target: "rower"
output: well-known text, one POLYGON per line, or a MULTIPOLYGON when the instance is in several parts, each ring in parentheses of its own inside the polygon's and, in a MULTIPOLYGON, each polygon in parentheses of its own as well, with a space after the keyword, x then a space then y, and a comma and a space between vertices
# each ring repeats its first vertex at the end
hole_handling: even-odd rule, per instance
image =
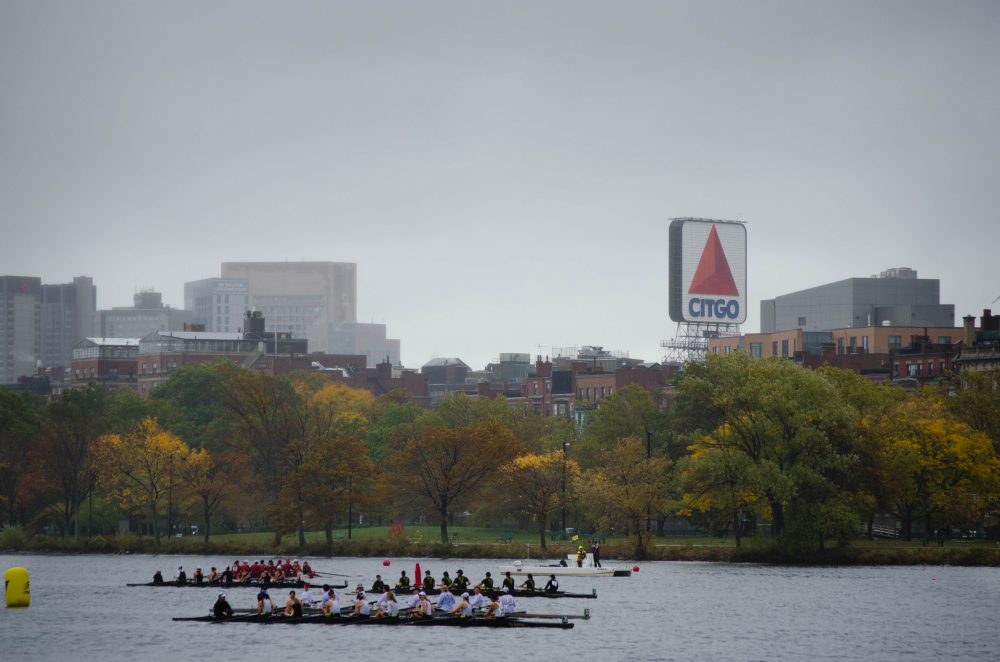
POLYGON ((184 571, 183 566, 179 566, 177 572, 175 575, 175 581, 177 585, 185 585, 187 582, 186 572, 184 571))
POLYGON ((361 591, 356 594, 354 602, 354 608, 351 617, 356 618, 369 618, 371 613, 370 606, 365 597, 365 593, 361 591))
POLYGON ((413 587, 412 592, 413 594, 410 599, 407 606, 412 610, 416 610, 419 605, 420 601, 420 589, 417 587, 413 587))
POLYGON ((158 585, 162 585, 164 582, 163 576, 161 571, 157 570, 154 574, 153 579, 153 584, 158 585))
POLYGON ((553 593, 559 591, 559 584, 557 579, 553 573, 550 577, 543 590, 547 593, 553 593))
POLYGON ((301 569, 304 576, 310 578, 314 578, 315 574, 310 565, 308 561, 304 561, 301 569))
POLYGON ((453 581, 454 588, 462 592, 466 592, 468 588, 469 582, 468 578, 464 575, 462 570, 459 569, 453 581))
POLYGON ((333 589, 329 589, 325 595, 322 607, 323 607, 323 613, 325 617, 340 617, 341 613, 339 601, 335 592, 333 589))
POLYGON ((502 582, 502 587, 506 587, 511 593, 515 590, 515 582, 512 577, 510 572, 507 571, 504 578, 502 582))
POLYGON ((504 614, 504 609, 498 600, 495 595, 491 597, 484 615, 487 618, 495 618, 504 614))
POLYGON ((477 610, 482 609, 486 603, 486 599, 482 592, 481 588, 477 585, 474 589, 473 594, 469 600, 470 609, 477 610))
POLYGON ((390 590, 386 587, 377 599, 375 603, 376 611, 381 610, 387 605, 389 598, 390 590))
POLYGON ((220 576, 215 567, 213 566, 210 571, 208 578, 208 583, 213 584, 218 583, 220 576))
POLYGON ((424 576, 422 584, 424 591, 432 591, 435 587, 436 583, 434 578, 431 574, 431 570, 426 570, 424 576))
POLYGON ((213 607, 213 616, 218 619, 232 617, 233 613, 232 609, 228 602, 224 593, 219 593, 217 599, 217 600, 213 607))
POLYGON ((442 592, 450 591, 453 581, 448 572, 449 571, 444 571, 441 579, 440 588, 442 592))
POLYGON ((303 582, 303 591, 300 596, 300 600, 304 606, 311 607, 316 600, 310 589, 310 584, 307 582, 303 582))
POLYGON ((434 606, 430 601, 424 591, 420 591, 419 594, 420 601, 417 610, 417 614, 421 617, 429 618, 433 616, 434 606))
POLYGON ((258 595, 257 614, 263 616, 271 616, 273 609, 273 605, 269 596, 266 590, 262 589, 258 595))
POLYGON ((492 577, 490 572, 486 571, 484 579, 477 585, 477 588, 481 588, 483 591, 492 592, 494 585, 494 581, 492 577))
POLYGON ((378 608, 374 615, 376 618, 389 617, 394 617, 398 616, 399 610, 399 606, 394 595, 391 591, 387 591, 385 595, 385 600, 378 603, 378 608))
POLYGON ((534 592, 536 588, 535 581, 532 574, 529 573, 526 580, 518 587, 530 592, 534 592))
POLYGON ((454 607, 456 603, 456 597, 450 590, 442 590, 438 599, 437 608, 439 611, 450 612, 454 607))
POLYGON ((503 612, 496 615, 504 615, 512 613, 516 610, 516 606, 514 598, 508 588, 505 585, 501 590, 498 600, 503 612))
POLYGON ((457 604, 449 613, 449 615, 456 615, 462 617, 472 617, 472 608, 469 599, 469 595, 467 592, 463 592, 457 604))
POLYGON ((204 575, 201 568, 197 567, 195 572, 193 576, 194 583, 200 586, 204 584, 204 575))
POLYGON ((401 570, 401 575, 395 586, 396 590, 409 590, 410 586, 410 580, 407 576, 405 570, 401 570))
POLYGON ((372 585, 371 592, 376 593, 384 593, 387 588, 381 577, 381 575, 377 574, 375 580, 372 585))
POLYGON ((301 581, 302 577, 302 569, 299 563, 298 559, 295 559, 292 564, 292 571, 296 581, 301 581))

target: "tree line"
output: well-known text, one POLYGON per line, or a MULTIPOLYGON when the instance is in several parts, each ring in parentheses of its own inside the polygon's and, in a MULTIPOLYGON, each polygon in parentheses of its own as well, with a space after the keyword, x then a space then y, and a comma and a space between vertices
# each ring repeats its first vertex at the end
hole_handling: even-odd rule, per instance
POLYGON ((877 512, 892 513, 908 538, 916 527, 976 528, 995 523, 1000 485, 1000 412, 990 376, 968 374, 958 383, 928 387, 913 394, 829 367, 812 372, 784 359, 755 360, 740 353, 689 364, 672 389, 654 394, 634 385, 619 390, 594 408, 579 410, 585 423, 549 417, 505 400, 449 395, 432 411, 410 404, 401 392, 380 396, 334 384, 315 372, 272 377, 224 363, 184 367, 144 401, 132 392, 107 393, 94 383, 51 401, 18 391, 0 390, 0 521, 32 531, 70 536, 114 532, 120 521, 156 539, 196 523, 206 542, 216 530, 270 530, 276 543, 291 533, 304 546, 306 530, 323 530, 327 541, 350 520, 383 523, 422 521, 438 524, 442 543, 456 522, 536 530, 544 549, 547 531, 564 527, 632 536, 639 557, 672 516, 683 516, 705 532, 734 534, 736 542, 764 531, 787 550, 813 550, 871 532, 877 512))

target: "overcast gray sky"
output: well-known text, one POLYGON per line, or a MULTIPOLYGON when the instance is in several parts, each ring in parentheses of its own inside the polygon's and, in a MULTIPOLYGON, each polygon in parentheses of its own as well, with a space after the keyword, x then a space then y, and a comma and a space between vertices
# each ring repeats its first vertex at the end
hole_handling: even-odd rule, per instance
POLYGON ((759 329, 759 299, 903 265, 941 281, 942 302, 956 304, 957 316, 979 312, 1000 294, 996 260, 1000 243, 1000 3, 991 1, 765 2, 250 2, 61 2, 1 0, 0 13, 0 274, 38 275, 50 283, 90 274, 98 286, 98 306, 130 305, 134 290, 153 287, 175 306, 183 306, 183 281, 218 275, 222 260, 332 260, 358 263, 358 321, 386 322, 390 336, 401 338, 404 364, 417 367, 433 356, 458 356, 477 369, 501 352, 550 353, 551 347, 596 344, 653 361, 663 356, 658 342, 674 334, 667 313, 667 218, 698 215, 748 222, 750 315, 744 330, 759 329))

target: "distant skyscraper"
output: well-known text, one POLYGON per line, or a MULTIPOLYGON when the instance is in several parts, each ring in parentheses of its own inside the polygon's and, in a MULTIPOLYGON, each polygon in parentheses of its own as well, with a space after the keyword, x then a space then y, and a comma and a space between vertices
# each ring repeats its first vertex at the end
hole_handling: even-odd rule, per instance
POLYGON ((222 262, 222 275, 224 279, 242 278, 248 281, 252 308, 262 312, 266 320, 267 330, 291 332, 294 337, 308 338, 310 351, 325 352, 329 350, 329 326, 332 322, 356 322, 356 265, 352 263, 314 262, 222 262))
POLYGON ((72 283, 43 285, 38 277, 0 276, 0 377, 0 383, 13 383, 19 377, 35 374, 37 367, 60 367, 68 369, 71 363, 73 346, 81 339, 92 334, 95 328, 96 308, 96 289, 91 278, 83 276, 74 278, 72 283))
POLYGON ((134 305, 130 307, 115 307, 110 310, 102 310, 98 312, 98 325, 97 336, 103 338, 140 338, 154 331, 184 330, 184 324, 192 322, 192 311, 173 308, 162 303, 162 294, 148 289, 134 295, 134 305))
POLYGON ((366 355, 367 361, 367 367, 374 367, 387 360, 393 365, 400 365, 400 341, 396 339, 387 339, 386 334, 386 325, 350 322, 330 323, 328 354, 366 355))
POLYGON ((204 324, 206 332, 237 332, 242 329, 245 312, 251 308, 249 282, 244 278, 208 278, 185 283, 185 308, 192 311, 192 321, 196 324, 204 324))

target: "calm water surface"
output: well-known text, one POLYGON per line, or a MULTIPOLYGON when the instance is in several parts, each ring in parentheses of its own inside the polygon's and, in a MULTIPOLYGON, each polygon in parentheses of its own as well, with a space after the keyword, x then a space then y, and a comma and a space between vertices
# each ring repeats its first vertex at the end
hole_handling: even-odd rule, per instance
MULTIPOLYGON (((573 630, 460 630, 449 628, 272 627, 248 624, 173 623, 171 617, 207 614, 217 592, 212 589, 127 588, 124 583, 149 581, 157 568, 168 578, 180 563, 191 573, 195 566, 222 566, 233 559, 157 556, 0 555, 0 572, 16 565, 29 569, 33 599, 29 609, 0 609, 0 660, 97 660, 104 661, 413 659, 433 661, 495 659, 602 660, 1000 660, 1000 571, 989 568, 925 567, 789 568, 701 563, 644 563, 632 578, 564 578, 562 588, 573 591, 598 590, 597 600, 518 599, 518 607, 537 612, 580 613, 589 606, 593 619, 579 622, 573 630)), ((362 578, 368 584, 376 572, 395 579, 403 568, 411 575, 416 561, 436 575, 461 568, 476 581, 501 562, 476 560, 394 559, 389 569, 375 559, 310 559, 316 569, 348 575, 352 586, 362 578)), ((233 607, 253 606, 256 589, 234 588, 226 591, 233 607)))

